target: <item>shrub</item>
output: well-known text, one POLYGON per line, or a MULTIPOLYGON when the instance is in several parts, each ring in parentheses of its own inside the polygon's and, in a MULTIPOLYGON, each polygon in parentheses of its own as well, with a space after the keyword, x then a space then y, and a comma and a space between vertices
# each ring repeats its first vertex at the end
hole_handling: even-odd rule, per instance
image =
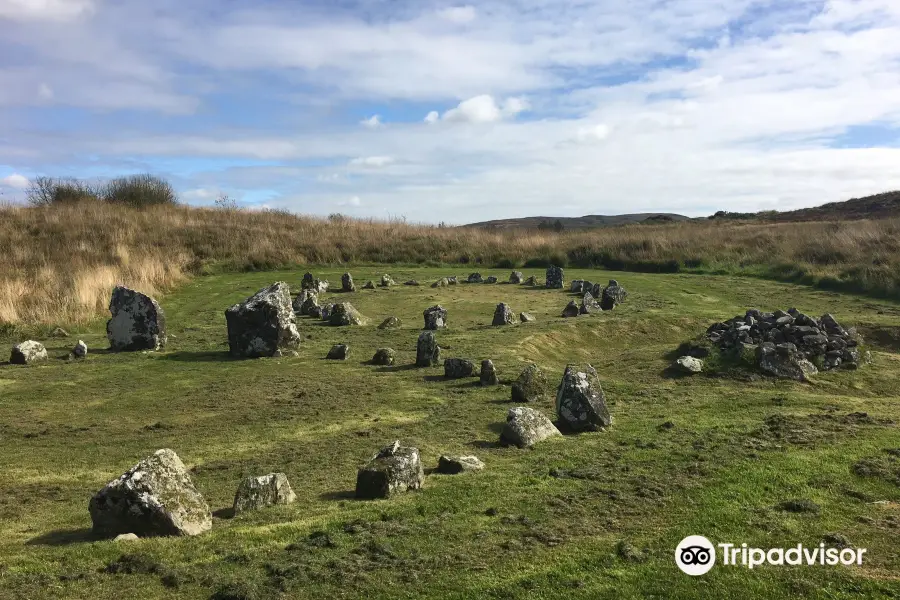
POLYGON ((140 174, 116 178, 111 180, 103 187, 102 196, 104 201, 115 204, 122 204, 137 208, 156 205, 171 205, 177 203, 177 196, 171 184, 163 179, 149 174, 140 174))
POLYGON ((98 193, 89 183, 72 178, 54 178, 41 176, 33 179, 26 193, 27 202, 34 206, 48 206, 60 204, 68 204, 88 200, 98 200, 98 193))

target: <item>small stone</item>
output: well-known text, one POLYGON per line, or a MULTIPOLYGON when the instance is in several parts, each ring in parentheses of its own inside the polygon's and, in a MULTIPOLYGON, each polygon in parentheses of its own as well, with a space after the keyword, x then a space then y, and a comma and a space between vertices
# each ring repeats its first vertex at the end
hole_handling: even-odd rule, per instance
POLYGON ((470 377, 475 374, 475 365, 470 361, 466 359, 456 358, 448 358, 444 363, 444 375, 446 379, 458 379, 470 377))
POLYGON ((443 455, 439 457, 437 472, 442 474, 451 475, 468 472, 483 470, 485 465, 481 460, 474 456, 453 456, 443 455))
POLYGON ((433 288, 446 287, 450 285, 449 279, 445 277, 434 282, 431 287, 433 288))
POLYGON ((547 417, 538 411, 527 407, 516 407, 509 410, 507 416, 507 421, 503 428, 500 438, 501 443, 508 445, 513 445, 523 448, 529 448, 539 442, 551 437, 561 436, 560 432, 547 417))
POLYGON ((441 361, 441 349, 437 343, 435 335, 433 331, 423 331, 419 336, 417 343, 417 350, 416 367, 430 367, 440 365, 441 361))
POLYGON ((686 374, 697 374, 703 371, 703 360, 689 356, 682 356, 675 361, 675 368, 686 374))
POLYGON ((538 285, 536 278, 533 276, 529 276, 523 283, 523 285, 534 287, 538 285))
POLYGON ((395 360, 395 351, 389 348, 380 348, 375 353, 372 359, 372 363, 375 365, 388 366, 393 365, 395 360))
POLYGON ((436 330, 444 328, 446 325, 448 313, 446 309, 439 305, 428 308, 423 312, 424 322, 424 329, 429 330, 436 330))
POLYGON ((9 361, 12 364, 25 365, 48 359, 48 354, 44 345, 37 341, 29 340, 16 345, 12 349, 9 361))
POLYGON ((579 313, 587 315, 602 311, 600 304, 596 302, 594 298, 590 292, 586 292, 583 297, 582 302, 579 308, 579 313))
POLYGON ((125 533, 116 536, 113 540, 115 542, 126 542, 137 541, 141 538, 133 533, 125 533))
POLYGON ((57 338, 64 338, 69 337, 69 333, 65 330, 59 327, 57 327, 51 332, 50 337, 57 338))
POLYGON ((327 354, 326 358, 330 360, 345 360, 349 357, 350 349, 347 344, 338 344, 333 346, 327 354))
POLYGON ((420 489, 424 481, 424 471, 422 467, 418 449, 413 447, 402 447, 397 440, 391 445, 383 449, 371 459, 367 465, 358 471, 356 487, 356 497, 364 499, 389 498, 399 493, 420 489))
POLYGON ((483 283, 483 279, 481 274, 479 273, 472 273, 468 276, 467 281, 467 283, 483 283))
POLYGON ((405 286, 411 286, 415 287, 416 286, 420 286, 420 283, 416 280, 409 280, 405 282, 404 283, 405 286))
POLYGON ((585 284, 584 280, 577 279, 572 281, 570 285, 570 293, 584 293, 585 284))
POLYGON ((88 352, 88 348, 85 342, 80 339, 75 346, 72 352, 74 357, 77 358, 82 359, 86 357, 88 352))
POLYGON ((580 309, 574 300, 569 302, 562 312, 562 318, 570 318, 577 317, 580 313, 580 309))
POLYGON ((271 473, 257 477, 248 477, 241 482, 236 492, 233 505, 234 513, 238 514, 245 511, 259 509, 268 506, 290 504, 296 502, 296 497, 287 478, 284 473, 271 473))
POLYGON ((504 303, 500 303, 496 307, 493 318, 492 325, 495 326, 511 325, 515 323, 515 315, 510 306, 504 303))
POLYGON ((491 386, 498 385, 499 381, 496 369, 492 361, 488 359, 482 361, 480 373, 480 384, 483 386, 491 386))
POLYGON ((394 316, 390 316, 381 323, 377 328, 382 330, 387 329, 398 328, 402 326, 402 320, 394 316))
POLYGON ((616 280, 610 280, 609 284, 603 291, 601 298, 600 305, 603 311, 613 310, 615 306, 623 302, 627 298, 627 293, 624 288, 620 286, 616 280))
POLYGON ((488 276, 484 281, 484 283, 489 284, 494 284, 498 283, 498 278, 494 276, 488 276))
POLYGON ((371 290, 376 289, 376 287, 373 281, 369 280, 364 286, 363 289, 371 290))
POLYGON ((521 322, 525 323, 526 322, 531 322, 535 321, 535 318, 529 313, 525 312, 521 312, 519 316, 521 322))

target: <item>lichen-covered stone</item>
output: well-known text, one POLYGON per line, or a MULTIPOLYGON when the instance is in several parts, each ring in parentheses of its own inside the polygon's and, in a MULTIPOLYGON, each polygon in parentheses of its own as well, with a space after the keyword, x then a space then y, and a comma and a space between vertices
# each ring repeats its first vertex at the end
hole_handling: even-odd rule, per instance
POLYGON ((376 289, 375 283, 370 280, 364 285, 363 289, 371 290, 376 289))
POLYGON ((342 291, 346 293, 355 292, 356 288, 351 274, 349 272, 343 274, 341 279, 342 285, 342 291))
POLYGON ((95 533, 110 537, 125 533, 134 533, 141 537, 197 535, 212 528, 212 520, 209 507, 202 495, 195 488, 186 468, 175 452, 169 449, 161 449, 143 460, 95 494, 88 505, 95 533))
POLYGON ((327 359, 332 360, 345 360, 349 357, 350 349, 347 344, 336 344, 331 348, 326 357, 327 359))
POLYGON ((385 274, 381 278, 379 286, 383 287, 390 287, 396 284, 394 281, 389 275, 385 274))
POLYGON ((702 360, 691 356, 682 356, 675 361, 674 368, 683 373, 688 374, 696 374, 702 372, 703 366, 702 360))
POLYGON ((9 361, 12 364, 26 365, 41 361, 47 360, 48 354, 44 345, 37 341, 29 340, 16 345, 12 349, 9 361))
POLYGON ((584 284, 585 284, 584 280, 579 279, 571 281, 571 285, 570 290, 571 293, 583 293, 584 289, 584 284))
POLYGON ((429 367, 441 365, 441 350, 437 342, 436 337, 433 331, 424 331, 418 336, 416 366, 419 367, 429 367))
POLYGON ((613 423, 605 401, 605 395, 595 370, 591 365, 568 365, 565 371, 557 393, 556 404, 556 411, 559 419, 569 430, 576 431, 595 430, 608 427, 613 423))
POLYGON ((482 361, 480 372, 480 384, 483 386, 492 386, 500 384, 496 369, 492 361, 488 359, 482 361))
POLYGON ((756 348, 756 357, 759 368, 763 371, 780 378, 793 379, 799 381, 808 381, 810 377, 818 373, 818 369, 798 351, 796 346, 791 343, 784 343, 776 345, 770 342, 764 342, 756 348))
POLYGON ((550 289, 564 289, 564 272, 562 268, 552 265, 546 269, 546 287, 550 289))
POLYGON ((375 353, 371 361, 373 365, 389 366, 394 364, 395 358, 395 353, 393 349, 387 348, 379 348, 375 353))
POLYGON ((481 274, 476 272, 476 273, 470 273, 467 279, 467 283, 483 283, 483 278, 481 274))
POLYGON ((579 308, 579 313, 585 315, 602 311, 600 304, 596 302, 596 301, 590 292, 584 294, 581 304, 579 308))
POLYGON ((151 297, 123 286, 116 286, 112 293, 109 307, 112 317, 107 323, 107 335, 111 350, 120 351, 161 350, 167 342, 165 314, 159 304, 151 297))
POLYGON ((577 317, 580 313, 580 309, 574 300, 570 301, 564 309, 561 316, 564 318, 570 318, 577 317))
POLYGON ((485 284, 494 284, 498 283, 498 278, 495 276, 488 276, 484 281, 485 284))
POLYGON ((450 379, 457 379, 470 377, 475 374, 475 366, 473 362, 467 359, 455 358, 450 358, 445 360, 444 365, 445 378, 450 379))
POLYGON ((50 336, 54 338, 64 338, 69 337, 69 333, 65 330, 59 327, 57 327, 51 332, 50 336))
POLYGON ((335 303, 324 303, 321 308, 320 318, 325 321, 329 320, 335 309, 336 305, 335 303))
POLYGON ((248 477, 241 482, 234 497, 233 509, 235 514, 250 510, 256 510, 268 506, 290 504, 297 500, 285 473, 271 473, 266 475, 255 477, 248 477))
POLYGON ((613 310, 615 306, 625 301, 627 293, 623 287, 615 280, 610 280, 608 285, 603 291, 601 297, 600 305, 603 311, 613 310))
POLYGON ((484 464, 481 460, 474 456, 463 456, 441 455, 438 460, 437 472, 441 474, 451 475, 469 472, 484 470, 484 464))
POLYGON ((510 274, 509 281, 510 284, 522 284, 524 280, 524 276, 522 272, 514 271, 510 274))
POLYGON ((82 359, 86 357, 88 353, 88 348, 85 342, 81 340, 79 340, 73 349, 72 353, 75 358, 82 359))
POLYGON ((521 402, 530 403, 539 401, 549 394, 550 386, 549 382, 544 374, 537 365, 532 363, 525 367, 517 379, 512 385, 511 392, 511 398, 513 402, 521 402))
POLYGON ((496 306, 491 325, 496 326, 511 325, 516 322, 515 314, 509 305, 505 303, 501 303, 496 306))
POLYGON ((523 283, 523 285, 534 287, 538 285, 538 283, 535 277, 533 276, 529 276, 523 283))
POLYGON ((318 301, 318 293, 308 290, 303 290, 294 303, 295 311, 302 315, 315 316, 318 312, 320 317, 321 312, 316 310, 321 308, 318 301), (300 300, 299 312, 297 311, 296 306, 297 300, 300 300))
POLYGON ((305 290, 309 290, 319 294, 325 293, 330 286, 328 280, 322 280, 313 277, 311 273, 307 272, 304 276, 301 285, 301 289, 305 290))
POLYGON ((433 288, 446 287, 450 285, 449 279, 445 277, 434 282, 431 287, 433 288))
POLYGON ((371 459, 369 463, 358 471, 356 487, 356 497, 363 499, 389 498, 399 493, 420 489, 424 481, 424 474, 418 449, 413 447, 403 447, 396 440, 393 444, 383 449, 371 459))
POLYGON ((368 319, 361 314, 348 302, 343 302, 334 305, 328 316, 329 324, 333 326, 358 326, 368 324, 368 319))
POLYGON ((522 323, 531 322, 535 321, 535 318, 529 313, 525 312, 521 312, 519 316, 520 320, 522 323))
POLYGON ((457 276, 451 276, 447 278, 450 285, 458 285, 459 281, 459 280, 457 276))
POLYGON ((423 311, 424 323, 424 329, 429 330, 436 330, 444 328, 446 326, 448 313, 446 309, 439 305, 435 305, 423 311))
POLYGON ((560 432, 547 417, 538 411, 527 407, 515 407, 508 410, 507 419, 500 436, 501 443, 507 445, 514 445, 521 448, 530 448, 539 442, 552 437, 561 436, 560 432))
POLYGON ((402 320, 394 316, 390 316, 383 321, 378 327, 378 329, 387 329, 398 328, 402 326, 402 320))
POLYGON ((285 352, 294 350, 299 346, 300 338, 291 304, 289 286, 284 282, 276 282, 258 292, 243 302, 236 304, 225 311, 230 352, 233 356, 250 358, 275 356, 277 351, 285 352))

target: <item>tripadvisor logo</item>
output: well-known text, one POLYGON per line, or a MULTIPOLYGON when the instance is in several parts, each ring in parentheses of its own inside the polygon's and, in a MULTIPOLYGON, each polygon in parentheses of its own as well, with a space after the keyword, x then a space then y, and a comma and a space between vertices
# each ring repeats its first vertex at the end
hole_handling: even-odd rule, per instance
POLYGON ((675 562, 684 573, 693 576, 702 575, 710 571, 716 562, 716 547, 721 553, 721 565, 726 566, 741 566, 751 569, 762 565, 785 566, 808 565, 812 566, 861 565, 867 549, 841 548, 826 548, 824 543, 811 548, 799 544, 795 547, 766 549, 748 547, 746 543, 740 544, 722 543, 715 545, 704 536, 687 536, 677 546, 675 552, 675 562))

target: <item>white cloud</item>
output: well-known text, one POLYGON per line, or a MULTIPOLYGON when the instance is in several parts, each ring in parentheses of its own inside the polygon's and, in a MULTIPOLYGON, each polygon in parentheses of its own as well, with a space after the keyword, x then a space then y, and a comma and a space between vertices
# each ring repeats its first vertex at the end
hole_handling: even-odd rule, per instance
MULTIPOLYGON (((491 95, 483 94, 461 102, 456 108, 451 109, 444 113, 443 120, 453 122, 484 123, 490 123, 513 117, 529 108, 528 102, 521 98, 507 98, 500 107, 491 95)), ((433 112, 426 117, 426 122, 434 122, 437 114, 433 112)))
POLYGON ((71 19, 92 11, 95 4, 90 0, 0 0, 0 19, 21 20, 21 21, 38 20, 62 21, 71 19))
POLYGON ((24 190, 28 188, 30 184, 30 180, 26 177, 16 173, 11 174, 0 179, 0 184, 18 190, 24 190))
POLYGON ((454 23, 463 24, 473 21, 476 17, 476 10, 474 6, 468 5, 463 6, 455 6, 446 8, 438 11, 438 16, 441 18, 454 23))
POLYGON ((430 124, 434 123, 440 120, 440 114, 436 111, 430 111, 424 119, 424 122, 430 124))
POLYGON ((363 119, 360 124, 367 128, 372 129, 376 129, 384 125, 381 119, 381 116, 376 114, 368 118, 363 119))
POLYGON ((38 89, 38 99, 44 101, 49 101, 53 99, 54 93, 51 87, 45 83, 41 83, 38 89))
POLYGON ((576 141, 588 143, 593 142, 597 142, 605 140, 610 136, 610 127, 605 124, 599 124, 590 126, 578 128, 575 138, 576 141))
POLYGON ((352 167, 375 168, 382 168, 390 165, 395 162, 394 158, 389 156, 369 156, 365 157, 353 158, 348 164, 352 167))

